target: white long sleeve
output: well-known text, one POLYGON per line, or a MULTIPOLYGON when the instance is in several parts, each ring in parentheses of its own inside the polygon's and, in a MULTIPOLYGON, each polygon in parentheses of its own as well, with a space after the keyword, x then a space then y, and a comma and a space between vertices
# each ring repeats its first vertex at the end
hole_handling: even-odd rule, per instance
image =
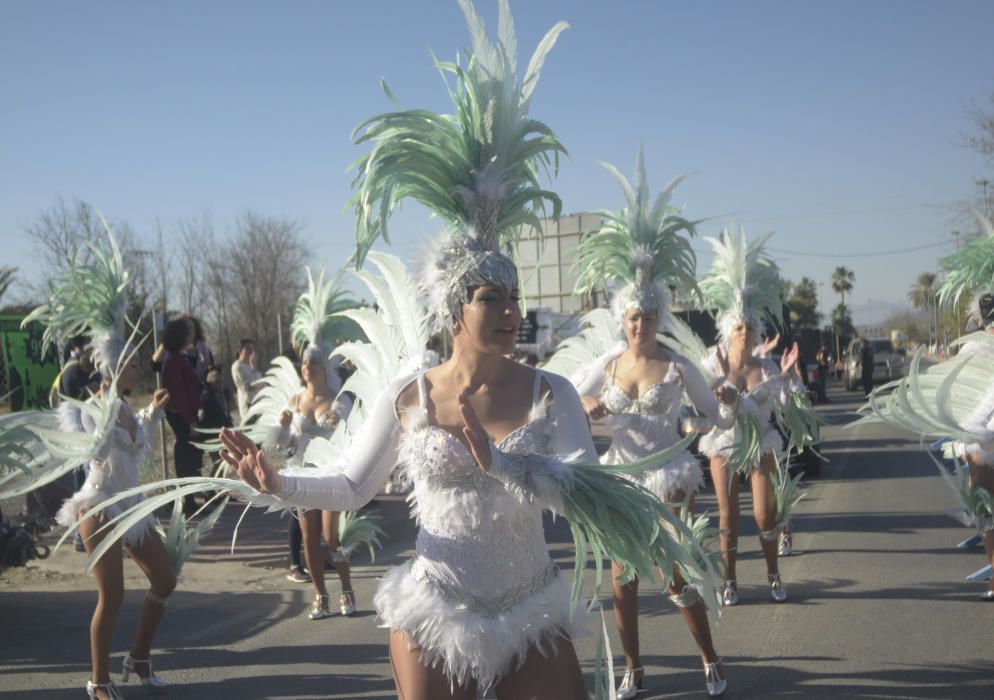
POLYGON ((735 420, 733 408, 720 403, 711 388, 699 370, 689 360, 677 354, 674 359, 680 369, 685 392, 699 412, 705 415, 718 429, 728 429, 734 425, 735 420))
POLYGON ((581 370, 577 375, 573 376, 573 385, 580 396, 599 396, 604 384, 604 377, 607 366, 624 352, 626 345, 622 343, 602 355, 581 370))
POLYGON ((398 450, 402 428, 395 409, 395 401, 400 390, 410 383, 411 377, 405 377, 394 382, 379 395, 365 423, 343 456, 339 465, 312 465, 322 474, 314 476, 284 476, 281 490, 275 496, 276 500, 287 505, 337 511, 356 511, 377 495, 398 460, 398 450))

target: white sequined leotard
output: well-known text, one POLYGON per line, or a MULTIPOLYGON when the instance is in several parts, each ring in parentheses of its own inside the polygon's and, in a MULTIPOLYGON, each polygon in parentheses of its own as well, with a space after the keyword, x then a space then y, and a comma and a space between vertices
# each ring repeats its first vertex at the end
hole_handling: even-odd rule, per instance
MULTIPOLYGON (((611 446, 601 459, 602 464, 618 464, 632 462, 672 446, 680 440, 679 423, 682 403, 685 394, 697 409, 714 423, 727 428, 733 425, 732 410, 721 407, 699 371, 683 357, 670 352, 670 362, 665 376, 634 399, 615 383, 617 360, 625 349, 619 347, 594 362, 579 385, 580 394, 598 397, 610 413, 606 420, 612 437, 611 446)), ((687 450, 660 468, 643 473, 637 480, 663 502, 672 502, 696 492, 703 485, 703 474, 698 460, 687 450)))
POLYGON ((531 419, 491 447, 492 464, 488 473, 480 469, 463 444, 450 433, 429 423, 424 372, 394 382, 378 400, 366 425, 343 459, 347 467, 339 473, 285 478, 277 499, 285 504, 336 510, 356 510, 375 495, 398 458, 406 462, 414 487, 411 498, 419 526, 414 558, 384 575, 375 597, 375 606, 386 627, 407 632, 420 647, 425 664, 440 665, 453 683, 462 684, 472 679, 482 688, 490 687, 524 658, 532 647, 547 651, 550 640, 577 632, 576 622, 571 616, 569 587, 550 559, 542 526, 542 509, 558 507, 562 490, 570 481, 571 468, 566 458, 594 462, 596 456, 577 393, 564 378, 537 370, 531 419), (405 429, 396 413, 396 396, 413 381, 418 383, 420 405, 410 411, 405 429), (543 384, 552 390, 549 400, 538 400, 543 384))
MULTIPOLYGON (((69 527, 78 521, 81 510, 88 509, 118 493, 139 485, 139 470, 150 457, 157 425, 162 416, 162 410, 151 405, 137 414, 125 402, 118 400, 119 411, 128 413, 134 419, 135 437, 116 420, 93 453, 87 477, 82 487, 71 497, 64 502, 56 517, 60 524, 69 527)), ((90 415, 72 410, 71 404, 61 404, 60 409, 60 421, 64 429, 94 433, 95 426, 90 415)), ((128 529, 122 539, 124 545, 137 546, 145 535, 155 527, 155 518, 150 515, 128 529)), ((143 496, 137 495, 117 502, 103 511, 103 519, 111 519, 143 500, 143 496)))
MULTIPOLYGON (((793 378, 785 379, 777 366, 767 358, 761 356, 759 360, 763 377, 756 386, 740 394, 739 401, 740 410, 748 410, 759 417, 764 428, 763 435, 764 454, 774 453, 778 458, 784 456, 784 438, 777 430, 774 412, 774 402, 785 402, 785 392, 793 390, 793 378)), ((727 458, 731 455, 733 446, 739 441, 738 426, 733 426, 727 429, 716 428, 700 439, 699 446, 701 453, 709 457, 721 456, 727 458)), ((716 355, 713 351, 708 357, 706 363, 716 376, 723 376, 718 366, 716 355)))

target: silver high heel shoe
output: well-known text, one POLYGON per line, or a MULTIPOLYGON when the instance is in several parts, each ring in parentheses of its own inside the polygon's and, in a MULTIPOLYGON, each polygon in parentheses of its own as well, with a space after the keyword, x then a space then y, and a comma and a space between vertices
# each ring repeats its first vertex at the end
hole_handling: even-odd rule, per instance
POLYGON ((722 597, 724 606, 734 606, 738 604, 739 600, 735 585, 735 580, 729 579, 722 584, 722 597))
POLYGON ((770 589, 771 598, 777 603, 781 603, 787 601, 787 593, 784 587, 779 574, 768 574, 768 578, 770 589))
POLYGON ((312 609, 308 615, 310 620, 318 620, 332 616, 329 605, 329 596, 318 594, 315 597, 312 609))
POLYGON ((123 697, 112 681, 104 684, 96 684, 89 680, 87 682, 86 689, 88 696, 91 700, 98 700, 97 691, 102 690, 106 692, 107 696, 110 700, 123 700, 123 697))
POLYGON ((349 590, 343 592, 340 598, 340 611, 343 616, 352 616, 357 610, 355 599, 355 595, 353 591, 349 590))
POLYGON ((123 659, 122 679, 122 683, 128 683, 132 673, 136 675, 144 689, 148 692, 154 694, 160 694, 165 692, 168 687, 167 683, 154 674, 150 659, 135 659, 129 654, 123 659), (135 665, 147 665, 149 673, 148 677, 142 677, 135 669, 135 665))
POLYGON ((718 668, 722 663, 720 657, 716 662, 712 663, 705 662, 704 667, 706 682, 706 689, 710 697, 716 697, 724 694, 727 688, 727 679, 721 677, 718 672, 718 668))
POLYGON ((617 690, 617 696, 618 700, 630 700, 636 697, 643 688, 644 670, 642 666, 635 668, 626 668, 622 681, 617 690), (637 681, 635 677, 636 673, 640 674, 637 681))

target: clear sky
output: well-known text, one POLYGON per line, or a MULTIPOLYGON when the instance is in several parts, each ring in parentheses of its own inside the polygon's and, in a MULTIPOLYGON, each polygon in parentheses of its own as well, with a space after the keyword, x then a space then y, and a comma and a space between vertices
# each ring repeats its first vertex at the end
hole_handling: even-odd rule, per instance
MULTIPOLYGON (((572 23, 548 59, 531 111, 554 129, 571 153, 554 184, 568 212, 621 207, 621 193, 598 161, 610 161, 629 174, 640 141, 645 143, 650 179, 657 188, 679 171, 694 170, 675 198, 692 218, 717 217, 702 229, 711 236, 733 215, 753 234, 774 230, 773 248, 838 257, 777 253, 788 279, 810 276, 823 285, 822 310, 837 302, 830 292, 830 270, 842 263, 855 271, 854 310, 856 323, 881 322, 903 298, 918 272, 934 269, 937 256, 952 249, 950 204, 976 194, 975 179, 991 172, 978 157, 958 144, 971 125, 965 107, 994 93, 994 65, 990 48, 994 1, 734 2, 512 0, 523 62, 555 20, 572 23), (847 256, 942 243, 946 246, 890 256, 847 256)), ((404 105, 447 111, 447 96, 430 60, 429 48, 445 60, 470 43, 456 0, 320 2, 47 2, 8 0, 0 7, 0 264, 18 265, 26 276, 34 269, 22 226, 59 197, 81 198, 149 235, 156 219, 166 223, 210 209, 217 223, 230 222, 244 207, 303 220, 315 264, 336 268, 345 262, 352 234, 346 167, 361 151, 350 143, 350 130, 362 119, 391 107, 377 84, 383 76, 404 105)), ((394 224, 394 251, 404 256, 438 226, 416 207, 406 207, 394 224)), ((496 1, 476 0, 482 15, 495 27, 496 1)))

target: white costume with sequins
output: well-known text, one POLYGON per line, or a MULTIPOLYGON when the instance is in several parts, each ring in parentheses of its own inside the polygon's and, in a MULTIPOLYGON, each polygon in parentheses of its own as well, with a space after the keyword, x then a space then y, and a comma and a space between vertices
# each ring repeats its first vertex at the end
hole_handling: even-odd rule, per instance
POLYGON ((481 470, 463 444, 451 434, 429 423, 424 372, 397 380, 379 397, 363 432, 344 456, 345 469, 322 469, 319 476, 286 477, 277 498, 285 505, 336 510, 357 510, 375 495, 398 458, 406 462, 414 487, 411 498, 419 525, 414 559, 386 573, 374 598, 377 610, 386 627, 408 633, 421 649, 425 664, 440 665, 454 684, 475 680, 482 689, 490 686, 523 661, 531 647, 547 652, 551 640, 578 631, 571 612, 569 587, 552 562, 543 536, 542 509, 557 509, 563 487, 570 482, 571 468, 566 459, 591 462, 597 459, 579 400, 572 386, 562 377, 537 371, 531 419, 491 447, 492 464, 488 473, 481 470), (418 383, 420 404, 408 412, 405 428, 397 414, 396 397, 413 381, 418 383), (552 390, 547 404, 538 396, 543 383, 552 390))
POLYGON ((286 457, 286 468, 283 475, 306 474, 309 467, 303 462, 309 443, 315 438, 330 438, 333 434, 337 424, 346 422, 352 407, 352 401, 348 394, 340 393, 329 408, 322 414, 313 418, 296 409, 303 391, 289 398, 287 409, 293 415, 288 427, 278 426, 274 429, 274 443, 280 453, 286 457))
MULTIPOLYGON (((119 400, 120 411, 128 413, 134 418, 135 432, 134 439, 125 427, 116 421, 93 452, 87 477, 82 487, 71 497, 65 501, 56 516, 58 522, 67 527, 75 525, 79 519, 82 511, 106 500, 118 493, 139 485, 139 469, 150 458, 157 426, 162 417, 162 410, 151 405, 137 414, 124 402, 119 400)), ((60 409, 60 420, 65 431, 94 432, 95 428, 89 414, 74 412, 68 404, 61 404, 60 409)), ((148 531, 155 529, 154 516, 147 516, 129 529, 122 539, 124 545, 137 546, 148 531)), ((103 517, 111 519, 143 500, 144 496, 138 495, 117 502, 103 511, 103 517)))
MULTIPOLYGON (((679 427, 681 408, 685 394, 695 407, 717 425, 728 429, 735 423, 731 410, 721 407, 700 372, 684 358, 672 353, 667 372, 661 381, 651 386, 634 399, 622 390, 614 381, 618 358, 624 351, 624 346, 620 346, 595 361, 577 386, 581 395, 598 397, 610 413, 606 420, 612 439, 610 448, 601 459, 602 464, 619 464, 635 461, 676 444, 681 438, 679 427)), ((703 474, 698 460, 688 451, 684 452, 661 468, 646 472, 636 480, 664 502, 675 502, 677 494, 692 495, 703 485, 703 474)))
MULTIPOLYGON (((764 454, 773 453, 779 458, 784 455, 784 440, 777 428, 774 412, 774 401, 784 402, 787 391, 795 390, 795 382, 793 376, 786 378, 772 361, 764 357, 757 357, 761 365, 762 380, 753 388, 741 393, 739 399, 740 410, 747 410, 759 417, 764 427, 762 439, 764 454)), ((727 429, 716 428, 701 438, 699 445, 701 453, 709 457, 721 456, 728 458, 739 438, 737 425, 727 429)), ((716 354, 712 350, 705 362, 706 367, 717 377, 723 377, 717 362, 716 354)))

